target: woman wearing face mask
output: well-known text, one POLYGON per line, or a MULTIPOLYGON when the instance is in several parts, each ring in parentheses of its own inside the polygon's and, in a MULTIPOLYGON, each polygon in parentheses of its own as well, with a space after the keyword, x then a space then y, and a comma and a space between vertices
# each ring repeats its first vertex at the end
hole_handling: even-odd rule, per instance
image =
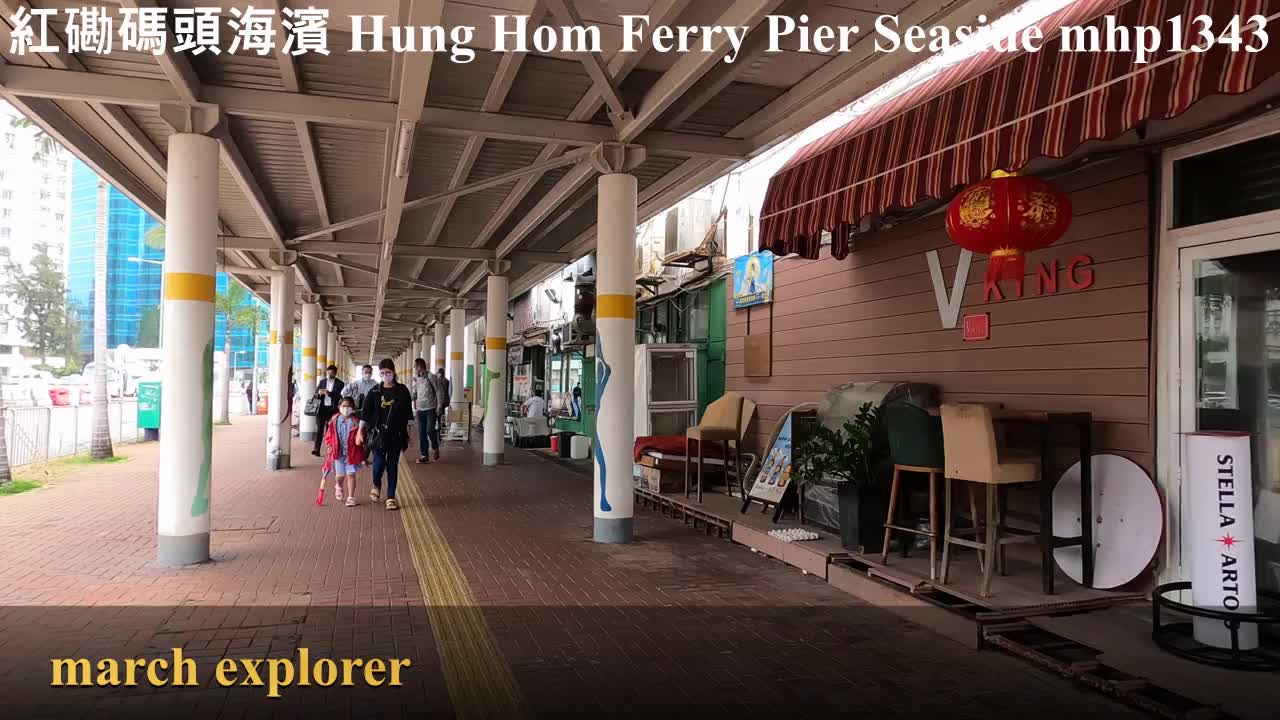
POLYGON ((379 367, 382 382, 367 393, 361 414, 360 429, 357 435, 357 443, 368 449, 372 458, 372 489, 370 495, 371 501, 378 502, 380 495, 382 474, 386 472, 388 479, 386 510, 397 510, 396 489, 398 478, 398 464, 402 451, 408 446, 408 426, 412 419, 412 399, 408 388, 396 380, 396 370, 393 361, 388 358, 381 361, 379 367))
MULTIPOLYGON (((355 402, 349 397, 343 397, 339 403, 337 416, 329 421, 324 435, 324 446, 326 458, 323 474, 327 475, 331 473, 335 475, 335 497, 338 502, 343 502, 345 494, 345 505, 353 508, 356 504, 356 476, 365 459, 365 451, 359 433, 359 420, 355 417, 355 402)), ((317 502, 323 501, 321 496, 317 502)))

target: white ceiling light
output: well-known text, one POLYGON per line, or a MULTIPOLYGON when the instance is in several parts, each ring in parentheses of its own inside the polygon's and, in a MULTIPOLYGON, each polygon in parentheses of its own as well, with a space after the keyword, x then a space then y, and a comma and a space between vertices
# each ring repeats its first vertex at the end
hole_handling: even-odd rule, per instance
POLYGON ((408 175, 412 151, 415 123, 410 120, 401 120, 399 124, 395 172, 396 177, 402 179, 408 175))

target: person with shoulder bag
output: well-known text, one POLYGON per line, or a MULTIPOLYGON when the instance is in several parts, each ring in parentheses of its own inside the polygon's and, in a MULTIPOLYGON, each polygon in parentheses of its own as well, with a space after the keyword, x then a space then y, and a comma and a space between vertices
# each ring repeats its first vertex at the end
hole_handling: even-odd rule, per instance
POLYGON ((388 480, 385 506, 387 510, 397 510, 396 491, 398 479, 398 465, 401 454, 408 446, 408 426, 412 419, 412 398, 407 387, 397 381, 394 362, 388 358, 380 361, 379 370, 382 382, 367 393, 361 415, 360 427, 356 442, 366 448, 372 460, 372 487, 370 501, 377 502, 380 497, 382 475, 385 470, 388 480))
POLYGON ((413 401, 415 421, 418 429, 419 456, 417 463, 422 464, 430 461, 429 453, 434 451, 435 459, 439 460, 439 448, 440 438, 438 430, 437 415, 439 404, 437 385, 428 370, 425 360, 416 358, 411 390, 413 401))

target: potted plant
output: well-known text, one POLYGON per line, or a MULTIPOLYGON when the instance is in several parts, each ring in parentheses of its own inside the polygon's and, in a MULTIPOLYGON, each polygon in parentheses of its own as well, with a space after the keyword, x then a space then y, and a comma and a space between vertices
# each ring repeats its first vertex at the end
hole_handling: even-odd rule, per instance
POLYGON ((863 404, 853 418, 846 420, 840 428, 834 429, 821 425, 815 426, 799 444, 794 452, 793 471, 803 487, 819 483, 836 485, 841 539, 844 546, 851 550, 878 545, 883 533, 883 525, 887 510, 883 472, 887 455, 879 409, 869 402, 863 404))

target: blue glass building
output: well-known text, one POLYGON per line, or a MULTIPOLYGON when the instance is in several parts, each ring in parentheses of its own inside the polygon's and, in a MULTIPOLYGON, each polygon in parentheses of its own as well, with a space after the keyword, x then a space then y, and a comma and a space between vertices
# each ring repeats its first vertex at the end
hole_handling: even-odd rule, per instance
MULTIPOLYGON (((164 249, 148 247, 144 236, 160 223, 113 186, 108 189, 107 236, 107 347, 112 348, 124 344, 134 347, 154 346, 158 335, 164 249)), ((82 361, 91 361, 93 350, 94 265, 98 177, 94 171, 79 160, 74 160, 72 170, 68 275, 68 296, 80 320, 82 361)), ((237 369, 253 367, 254 340, 250 328, 238 328, 232 332, 232 366, 237 369)), ((265 321, 258 340, 259 367, 267 367, 267 342, 265 321)), ((215 328, 215 350, 222 350, 225 318, 219 313, 215 328)), ((226 274, 218 273, 217 291, 225 290, 228 280, 226 274)), ((267 315, 265 304, 253 297, 252 302, 263 305, 263 317, 267 315)))

